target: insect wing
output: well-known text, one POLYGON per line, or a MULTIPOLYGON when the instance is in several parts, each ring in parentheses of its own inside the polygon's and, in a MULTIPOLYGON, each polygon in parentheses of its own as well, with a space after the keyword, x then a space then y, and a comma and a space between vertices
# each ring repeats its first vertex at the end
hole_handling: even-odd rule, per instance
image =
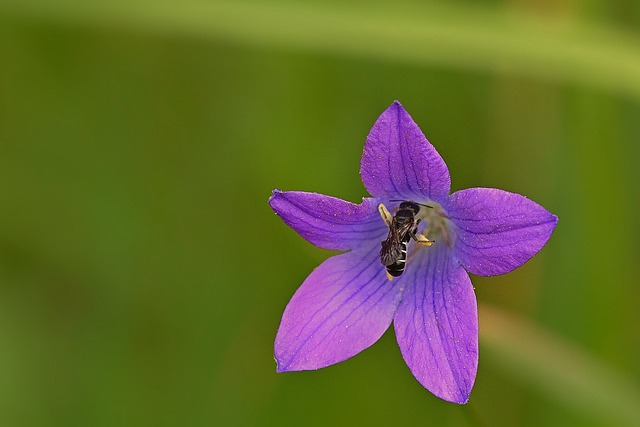
POLYGON ((382 242, 380 254, 381 258, 381 263, 386 266, 391 265, 401 258, 402 254, 402 250, 401 239, 396 228, 392 227, 389 231, 387 239, 382 242))
POLYGON ((402 241, 406 242, 408 241, 410 237, 410 233, 414 227, 416 227, 415 223, 413 222, 404 222, 397 226, 396 229, 399 241, 402 241))

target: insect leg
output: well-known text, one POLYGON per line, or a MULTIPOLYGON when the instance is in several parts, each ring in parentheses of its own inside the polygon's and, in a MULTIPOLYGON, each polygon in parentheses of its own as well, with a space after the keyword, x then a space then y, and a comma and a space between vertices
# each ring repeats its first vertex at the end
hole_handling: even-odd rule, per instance
POLYGON ((421 234, 418 233, 413 236, 412 236, 414 240, 418 245, 431 246, 434 241, 430 241, 427 237, 421 234))
POLYGON ((393 218, 389 211, 387 209, 383 203, 379 204, 378 209, 383 220, 387 225, 387 226, 391 227, 393 218))
POLYGON ((418 233, 414 231, 410 233, 411 238, 415 241, 418 245, 431 246, 434 241, 430 241, 427 237, 422 234, 418 233))

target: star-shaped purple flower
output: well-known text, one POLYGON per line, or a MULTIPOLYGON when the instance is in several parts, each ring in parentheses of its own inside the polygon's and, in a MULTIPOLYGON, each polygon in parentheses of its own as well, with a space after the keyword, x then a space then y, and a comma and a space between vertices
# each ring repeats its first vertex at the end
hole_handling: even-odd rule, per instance
POLYGON ((557 223, 557 217, 524 196, 492 188, 471 188, 450 194, 450 176, 446 163, 397 100, 377 120, 366 139, 360 170, 363 184, 372 196, 357 204, 315 193, 274 191, 269 203, 278 216, 303 237, 316 246, 345 252, 328 259, 313 271, 295 293, 284 312, 275 342, 275 354, 278 372, 318 369, 350 358, 375 343, 393 322, 397 340, 404 359, 415 378, 438 398, 457 403, 467 403, 475 379, 478 363, 478 323, 476 297, 468 273, 485 276, 504 274, 524 264, 546 244, 557 223), (399 240, 406 244, 407 254, 402 274, 391 281, 381 260, 381 242, 390 236, 390 229, 398 226, 392 219, 402 201, 411 201, 421 205, 414 218, 415 232, 403 234, 399 240), (425 238, 434 242, 430 245, 423 244, 425 238))

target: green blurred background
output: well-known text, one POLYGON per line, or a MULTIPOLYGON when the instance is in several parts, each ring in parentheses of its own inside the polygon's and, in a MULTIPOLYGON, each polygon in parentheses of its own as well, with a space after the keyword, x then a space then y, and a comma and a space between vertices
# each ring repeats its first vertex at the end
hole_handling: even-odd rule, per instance
POLYGON ((501 0, 437 2, 327 1, 74 1, 0 0, 0 424, 10 426, 216 425, 245 426, 406 425, 471 426, 640 426, 639 239, 640 123, 640 3, 636 0, 501 0), (349 361, 315 372, 276 374, 272 346, 280 315, 299 283, 330 253, 314 248, 281 223, 266 205, 272 188, 315 191, 358 202, 366 193, 357 174, 364 138, 377 116, 395 99, 401 100, 449 165, 454 190, 476 186, 497 187, 529 196, 560 217, 559 227, 541 254, 508 276, 473 279, 480 305, 481 351, 478 378, 468 406, 457 406, 436 399, 411 377, 390 331, 375 345, 349 361))

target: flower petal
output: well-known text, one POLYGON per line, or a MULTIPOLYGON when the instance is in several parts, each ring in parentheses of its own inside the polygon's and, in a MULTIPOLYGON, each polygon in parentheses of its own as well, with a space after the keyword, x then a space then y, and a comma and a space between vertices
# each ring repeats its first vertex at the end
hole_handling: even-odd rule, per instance
POLYGON ((358 205, 336 198, 320 194, 294 191, 286 192, 275 190, 269 201, 270 206, 282 220, 312 244, 326 249, 339 250, 360 249, 364 246, 371 247, 362 242, 374 240, 377 245, 386 232, 386 225, 379 215, 375 199, 363 199, 362 203, 358 205))
POLYGON ((375 343, 390 325, 401 296, 401 290, 386 279, 383 266, 378 262, 377 246, 364 256, 349 252, 329 258, 312 272, 296 292, 285 309, 275 341, 275 354, 278 372, 317 369, 340 362, 353 356, 375 343))
POLYGON ((536 203, 521 195, 491 188, 473 188, 455 192, 449 200, 448 214, 455 225, 456 243, 456 256, 467 270, 473 274, 489 276, 507 273, 520 266, 530 259, 546 244, 557 223, 558 218, 536 203))
POLYGON ((372 196, 384 199, 398 199, 422 201, 431 199, 438 200, 448 196, 450 188, 450 176, 447 166, 436 150, 428 141, 420 129, 399 102, 395 101, 389 108, 380 115, 367 137, 361 162, 360 174, 365 187, 372 196))
POLYGON ((410 283, 407 288, 394 320, 395 333, 403 356, 412 373, 421 384, 439 398, 459 404, 467 402, 476 377, 478 360, 478 324, 476 299, 469 276, 453 257, 451 252, 446 246, 436 243, 433 247, 420 249, 408 265, 405 273, 410 283))

